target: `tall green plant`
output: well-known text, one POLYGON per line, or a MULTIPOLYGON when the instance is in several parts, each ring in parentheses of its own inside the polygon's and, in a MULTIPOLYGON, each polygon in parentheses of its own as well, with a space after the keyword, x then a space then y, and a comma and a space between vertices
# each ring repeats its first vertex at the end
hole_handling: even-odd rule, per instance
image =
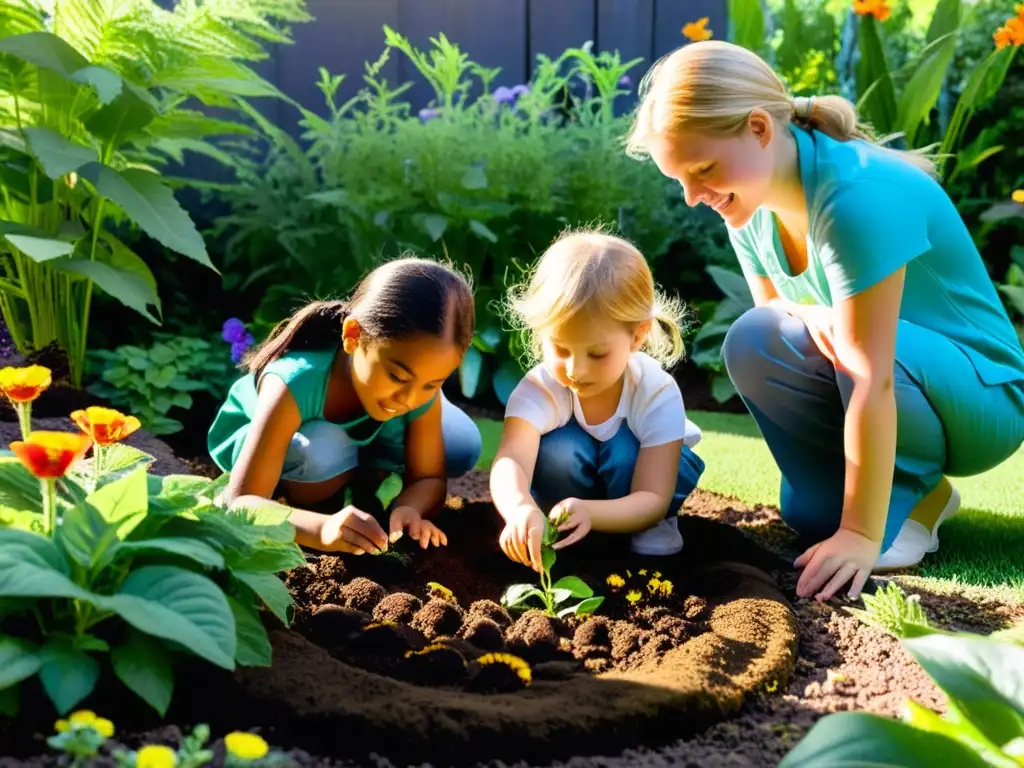
POLYGON ((263 43, 291 41, 274 23, 306 20, 302 0, 210 0, 201 4, 182 0, 169 12, 150 0, 3 0, 0 4, 0 138, 0 234, 3 242, 0 306, 19 351, 26 352, 56 341, 69 355, 73 384, 79 385, 85 356, 93 289, 98 287, 157 324, 162 310, 154 277, 145 263, 116 234, 118 226, 130 222, 167 247, 213 269, 202 238, 157 169, 186 151, 204 154, 224 163, 230 160, 207 140, 212 136, 250 131, 240 123, 210 118, 183 105, 192 97, 207 105, 232 108, 242 97, 282 95, 242 62, 264 58, 263 43))

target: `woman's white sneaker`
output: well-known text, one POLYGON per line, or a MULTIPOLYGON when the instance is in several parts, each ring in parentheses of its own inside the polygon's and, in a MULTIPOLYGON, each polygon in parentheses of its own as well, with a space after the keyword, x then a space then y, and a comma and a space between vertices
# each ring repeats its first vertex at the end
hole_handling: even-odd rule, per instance
POLYGON ((665 519, 649 529, 633 534, 631 544, 633 552, 647 556, 663 556, 674 555, 683 549, 683 538, 679 530, 677 515, 665 519))
POLYGON ((961 504, 960 494, 955 487, 951 487, 952 491, 950 497, 931 530, 922 524, 912 519, 907 519, 890 547, 880 555, 874 567, 874 571, 899 569, 915 566, 923 559, 924 555, 938 550, 939 544, 938 531, 943 522, 957 514, 961 504))

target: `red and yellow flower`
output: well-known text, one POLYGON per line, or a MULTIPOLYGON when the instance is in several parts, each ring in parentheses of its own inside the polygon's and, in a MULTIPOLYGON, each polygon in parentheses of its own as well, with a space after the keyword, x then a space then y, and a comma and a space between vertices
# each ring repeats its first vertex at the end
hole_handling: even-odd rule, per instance
POLYGON ((891 10, 887 4, 886 0, 853 0, 853 9, 856 14, 863 16, 874 16, 878 21, 883 22, 887 20, 891 14, 891 10))
POLYGON ((62 477, 74 463, 83 457, 93 442, 89 435, 56 431, 33 431, 26 440, 10 442, 10 449, 21 462, 32 474, 41 479, 56 479, 62 477))
POLYGON ((97 406, 91 406, 83 410, 77 410, 71 413, 71 420, 99 446, 107 446, 125 439, 141 427, 140 420, 133 416, 128 416, 116 410, 97 406))
POLYGON ((709 23, 709 17, 703 17, 695 21, 687 23, 682 29, 682 34, 687 38, 696 42, 707 40, 713 37, 713 32, 706 27, 709 23))
POLYGON ((52 383, 52 375, 50 369, 37 365, 22 367, 6 367, 0 370, 0 391, 13 403, 29 403, 38 398, 52 383))

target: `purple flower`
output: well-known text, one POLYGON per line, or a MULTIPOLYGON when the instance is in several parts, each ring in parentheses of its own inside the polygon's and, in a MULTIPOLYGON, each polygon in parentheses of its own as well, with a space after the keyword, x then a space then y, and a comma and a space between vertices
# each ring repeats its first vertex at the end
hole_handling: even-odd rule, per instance
POLYGON ((222 330, 222 337, 225 342, 234 343, 242 340, 248 334, 244 322, 237 318, 228 318, 223 325, 222 330))
POLYGON ((511 90, 512 95, 514 100, 518 100, 518 98, 531 92, 530 87, 525 84, 521 84, 513 87, 511 90))
POLYGON ((420 110, 418 114, 421 122, 425 123, 440 116, 440 111, 436 109, 425 108, 420 110))
POLYGON ((232 342, 231 347, 231 358, 232 362, 237 364, 248 350, 254 341, 253 335, 245 331, 245 335, 239 340, 232 342))
POLYGON ((512 90, 504 86, 500 86, 492 93, 494 100, 500 104, 511 104, 515 102, 516 98, 512 90))
POLYGON ((618 81, 618 85, 623 88, 630 88, 632 85, 632 79, 628 75, 624 74, 618 81))

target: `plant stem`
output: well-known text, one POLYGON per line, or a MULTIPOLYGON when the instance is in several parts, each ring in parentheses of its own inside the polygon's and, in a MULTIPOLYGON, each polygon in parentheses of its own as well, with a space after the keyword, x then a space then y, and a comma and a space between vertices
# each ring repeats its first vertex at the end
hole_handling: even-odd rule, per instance
POLYGON ((43 478, 41 480, 43 491, 43 509, 47 527, 46 532, 49 536, 54 537, 56 530, 56 482, 54 478, 43 478))
POLYGON ((94 486, 93 490, 99 487, 99 482, 102 475, 105 456, 104 455, 104 447, 98 443, 94 443, 94 486))
POLYGON ((31 402, 17 403, 15 407, 18 415, 20 427, 22 435, 22 439, 27 441, 31 433, 31 402))

